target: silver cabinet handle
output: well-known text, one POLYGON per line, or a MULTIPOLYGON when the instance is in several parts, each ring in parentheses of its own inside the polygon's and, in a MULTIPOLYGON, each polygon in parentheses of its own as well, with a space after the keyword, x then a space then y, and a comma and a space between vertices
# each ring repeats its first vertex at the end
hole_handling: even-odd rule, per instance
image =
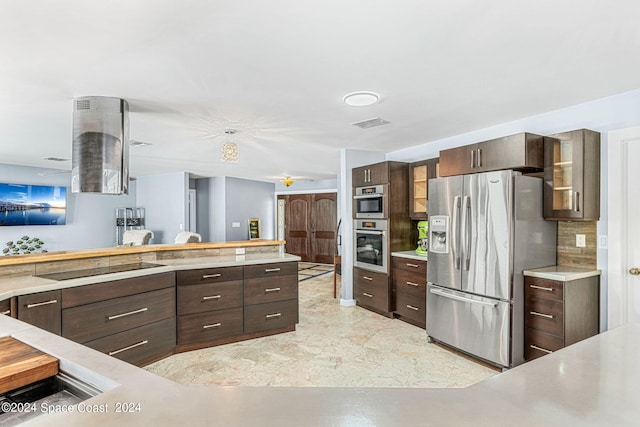
POLYGON ((482 167, 482 149, 478 148, 477 151, 477 165, 478 167, 482 167))
POLYGON ((530 311, 529 314, 546 318, 552 319, 555 317, 552 315, 550 315, 537 312, 533 311, 530 311))
POLYGON ((205 296, 201 299, 203 300, 221 299, 221 295, 215 295, 211 296, 205 296))
POLYGON ((406 266, 415 268, 419 268, 419 265, 416 264, 406 263, 406 266))
POLYGON ((551 355, 552 351, 539 347, 535 345, 530 345, 530 348, 544 352, 551 355))
POLYGON ((142 313, 147 311, 149 309, 146 307, 140 309, 129 312, 116 315, 108 316, 107 320, 112 320, 124 317, 131 315, 142 313))
POLYGON ((282 289, 279 287, 275 287, 277 288, 269 288, 265 289, 266 294, 267 293, 272 292, 278 292, 282 289))
POLYGON ((28 304, 27 303, 26 308, 33 308, 46 305, 54 304, 58 302, 57 299, 53 299, 55 300, 51 300, 43 302, 37 303, 28 304))
POLYGON ((530 288, 542 290, 547 291, 553 291, 554 289, 554 288, 538 286, 536 285, 529 285, 530 288))
POLYGON ((406 284, 411 286, 418 287, 419 287, 419 284, 413 282, 407 281, 406 284))
POLYGON ((204 275, 203 274, 202 279, 215 278, 221 277, 221 274, 210 274, 208 275, 204 275))
POLYGON ((203 325, 203 329, 206 329, 220 327, 222 324, 220 322, 216 322, 218 323, 210 324, 203 325))
POLYGON ((109 357, 125 351, 141 346, 148 344, 148 340, 144 340, 132 345, 122 348, 118 350, 108 352, 109 357))
POLYGON ((471 150, 471 168, 475 168, 475 150, 471 150))
POLYGON ((373 281, 373 278, 366 276, 362 276, 362 278, 369 281, 373 281))
POLYGON ((368 293, 363 293, 364 296, 371 298, 373 297, 373 295, 368 293))
POLYGON ((445 292, 443 292, 438 289, 432 289, 429 291, 433 294, 441 296, 447 298, 463 302, 473 303, 492 307, 496 307, 498 303, 493 303, 482 301, 472 299, 459 296, 454 294, 450 294, 445 292))
POLYGON ((3 315, 9 315, 11 314, 11 310, 8 310, 1 313, 3 315))
POLYGON ((406 305, 406 307, 415 311, 419 311, 420 309, 417 307, 415 307, 411 305, 406 305))
POLYGON ((278 272, 282 269, 280 268, 269 268, 265 269, 266 274, 267 273, 272 272, 278 272))
POLYGON ((268 314, 264 317, 268 318, 272 318, 279 317, 281 316, 281 314, 279 311, 278 313, 268 314))

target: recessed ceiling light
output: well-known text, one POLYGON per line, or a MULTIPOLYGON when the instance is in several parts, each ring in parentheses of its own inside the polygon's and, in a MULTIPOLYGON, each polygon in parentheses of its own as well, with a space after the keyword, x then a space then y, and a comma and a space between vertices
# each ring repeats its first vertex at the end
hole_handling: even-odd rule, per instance
POLYGON ((381 97, 376 93, 368 91, 358 91, 347 94, 343 98, 343 100, 347 105, 360 107, 372 105, 378 102, 381 97))

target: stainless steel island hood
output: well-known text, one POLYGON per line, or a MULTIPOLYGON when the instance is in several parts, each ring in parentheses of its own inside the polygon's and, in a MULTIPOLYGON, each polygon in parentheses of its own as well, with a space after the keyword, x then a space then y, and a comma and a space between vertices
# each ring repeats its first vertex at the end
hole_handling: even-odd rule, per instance
POLYGON ((74 98, 73 127, 72 173, 71 190, 75 193, 87 192, 109 194, 127 194, 129 177, 129 107, 126 101, 118 98, 93 96, 74 98))

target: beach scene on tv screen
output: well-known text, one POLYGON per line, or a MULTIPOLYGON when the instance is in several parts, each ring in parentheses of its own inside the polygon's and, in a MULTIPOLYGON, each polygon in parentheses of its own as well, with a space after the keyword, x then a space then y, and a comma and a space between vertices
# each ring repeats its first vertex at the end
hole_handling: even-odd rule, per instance
POLYGON ((0 226, 41 225, 64 225, 66 221, 66 187, 13 184, 0 183, 0 226))

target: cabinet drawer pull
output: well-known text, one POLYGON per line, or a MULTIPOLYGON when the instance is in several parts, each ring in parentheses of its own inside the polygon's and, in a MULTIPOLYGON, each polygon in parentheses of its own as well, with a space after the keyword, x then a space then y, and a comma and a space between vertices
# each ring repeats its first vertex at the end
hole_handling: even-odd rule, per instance
POLYGON ((553 315, 545 314, 533 311, 530 311, 530 314, 533 315, 547 318, 552 319, 555 317, 553 315))
POLYGON ((123 348, 118 350, 108 352, 109 357, 125 351, 141 346, 148 344, 148 340, 144 340, 132 345, 123 348))
POLYGON ((368 293, 363 293, 364 296, 371 298, 373 297, 373 295, 368 293))
POLYGON ((272 272, 277 272, 281 271, 281 268, 269 268, 265 269, 266 274, 267 273, 272 272))
POLYGON ((222 324, 220 322, 216 322, 218 323, 210 324, 203 325, 203 329, 206 329, 220 327, 222 324))
POLYGON ((266 319, 271 318, 280 317, 281 315, 281 314, 279 311, 278 313, 268 314, 264 317, 268 318, 266 319))
POLYGON ((6 310, 8 311, 4 311, 0 314, 5 315, 9 315, 11 314, 11 310, 6 310))
POLYGON ((539 347, 535 345, 530 345, 530 348, 544 352, 551 355, 552 351, 539 347))
POLYGON ((553 292, 554 288, 538 286, 536 285, 529 285, 530 288, 547 291, 553 292))
POLYGON ((140 309, 129 312, 116 315, 108 316, 107 320, 112 320, 131 315, 145 312, 149 309, 146 307, 141 309, 140 309))
POLYGON ((419 265, 410 263, 406 263, 406 266, 415 268, 419 268, 419 265))
POLYGON ((411 305, 406 305, 406 307, 415 311, 419 311, 420 309, 417 307, 415 307, 411 305))
POLYGON ((221 275, 219 272, 218 274, 214 274, 204 275, 203 274, 202 279, 215 278, 221 277, 221 275))
POLYGON ((43 302, 37 303, 28 304, 27 303, 26 308, 33 308, 46 305, 54 304, 58 302, 57 299, 53 299, 55 300, 51 300, 43 302))
POLYGON ((272 292, 278 292, 282 289, 279 287, 275 287, 277 288, 269 288, 265 289, 266 294, 267 293, 272 292))
POLYGON ((373 281, 374 279, 370 277, 366 276, 362 276, 362 278, 369 281, 373 281))
POLYGON ((221 299, 221 295, 215 295, 211 296, 205 296, 201 299, 203 300, 221 299))
POLYGON ((406 284, 411 286, 418 287, 419 287, 419 284, 413 282, 407 281, 406 284))

